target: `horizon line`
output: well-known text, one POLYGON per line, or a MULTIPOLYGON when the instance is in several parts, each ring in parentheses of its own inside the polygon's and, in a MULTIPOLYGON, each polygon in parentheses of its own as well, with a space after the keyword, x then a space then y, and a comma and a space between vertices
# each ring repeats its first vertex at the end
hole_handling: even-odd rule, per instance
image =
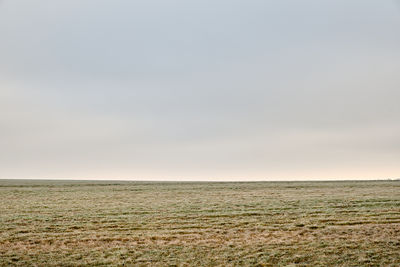
POLYGON ((22 181, 26 180, 31 181, 90 181, 97 182, 95 181, 114 182, 179 182, 188 183, 201 182, 218 183, 241 182, 245 183, 247 182, 251 183, 260 182, 344 182, 348 182, 355 181, 353 182, 372 181, 400 181, 400 178, 389 178, 357 179, 348 179, 344 178, 340 179, 302 179, 298 180, 292 179, 284 179, 276 180, 278 179, 260 180, 207 180, 203 180, 199 179, 195 180, 189 180, 185 179, 183 180, 171 179, 161 180, 151 179, 147 180, 141 179, 102 179, 94 178, 96 179, 85 178, 81 179, 77 178, 0 178, 0 181, 8 181, 17 180, 22 181))

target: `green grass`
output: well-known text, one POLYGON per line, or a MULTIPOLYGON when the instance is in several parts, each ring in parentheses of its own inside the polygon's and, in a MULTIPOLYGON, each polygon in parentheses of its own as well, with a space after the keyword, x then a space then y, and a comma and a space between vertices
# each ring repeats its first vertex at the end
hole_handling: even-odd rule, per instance
POLYGON ((75 181, 22 181, 0 180, 0 265, 75 266, 133 265, 142 266, 349 266, 400 266, 400 181, 347 182, 265 182, 243 183, 175 183, 75 181))

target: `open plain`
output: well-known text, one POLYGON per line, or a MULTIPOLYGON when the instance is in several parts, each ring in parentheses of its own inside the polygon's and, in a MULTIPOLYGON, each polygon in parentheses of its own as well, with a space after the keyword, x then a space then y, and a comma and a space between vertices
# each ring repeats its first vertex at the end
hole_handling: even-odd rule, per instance
POLYGON ((92 266, 119 265, 152 266, 352 266, 400 266, 400 181, 296 182, 249 182, 243 183, 157 182, 72 181, 16 180, 0 180, 0 266, 92 266))

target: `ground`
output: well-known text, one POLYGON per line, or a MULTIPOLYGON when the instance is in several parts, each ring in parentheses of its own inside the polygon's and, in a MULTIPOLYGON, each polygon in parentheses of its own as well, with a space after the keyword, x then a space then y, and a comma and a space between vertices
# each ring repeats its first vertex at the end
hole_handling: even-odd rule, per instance
POLYGON ((0 266, 102 266, 109 265, 162 266, 371 266, 400 266, 400 181, 342 182, 277 182, 231 183, 124 182, 86 181, 22 181, 0 180, 0 266))

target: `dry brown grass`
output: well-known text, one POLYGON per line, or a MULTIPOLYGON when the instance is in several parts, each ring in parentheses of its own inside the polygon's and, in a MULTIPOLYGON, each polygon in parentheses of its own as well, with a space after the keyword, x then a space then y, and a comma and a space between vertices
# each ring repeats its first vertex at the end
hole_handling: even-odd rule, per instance
POLYGON ((400 182, 391 181, 379 182, 329 182, 245 183, 164 183, 118 182, 4 181, 0 182, 0 265, 75 266, 133 265, 154 266, 284 266, 289 265, 310 266, 400 266, 400 182))

